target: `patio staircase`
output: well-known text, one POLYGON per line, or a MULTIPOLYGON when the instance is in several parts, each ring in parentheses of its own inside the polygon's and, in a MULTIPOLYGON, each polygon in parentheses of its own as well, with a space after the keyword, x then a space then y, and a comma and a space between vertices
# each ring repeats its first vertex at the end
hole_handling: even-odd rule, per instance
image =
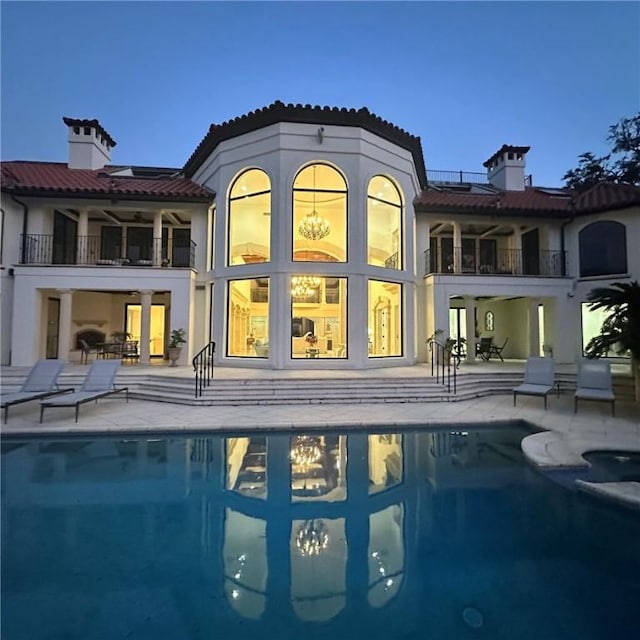
MULTIPOLYGON (((514 384, 514 372, 458 373, 457 394, 448 393, 446 387, 436 382, 430 375, 405 377, 367 377, 365 373, 358 377, 252 378, 214 378, 210 387, 204 389, 200 397, 194 398, 194 384, 191 378, 159 374, 137 373, 132 369, 118 379, 118 383, 130 387, 130 398, 196 406, 288 405, 325 404, 453 402, 491 395, 510 394, 514 384)), ((623 376, 614 376, 614 391, 618 400, 630 400, 634 397, 631 378, 623 376)), ((60 381, 66 386, 79 386, 84 378, 85 369, 73 368, 64 372, 60 381)), ((562 394, 572 393, 575 388, 575 373, 556 375, 562 394)), ((3 373, 3 387, 19 386, 25 373, 7 374, 3 373)))
MULTIPOLYGON (((362 372, 340 376, 271 377, 266 373, 265 377, 258 378, 216 377, 215 373, 210 387, 205 388, 201 396, 195 398, 193 378, 184 376, 180 377, 158 373, 138 373, 135 367, 125 369, 118 378, 118 384, 129 386, 129 398, 195 406, 238 406, 326 404, 454 402, 492 395, 510 394, 513 387, 523 374, 505 371, 485 372, 458 372, 456 394, 448 393, 446 387, 435 382, 426 366, 420 370, 424 375, 401 376, 403 375, 379 376, 362 372)), ((614 392, 618 400, 633 400, 633 381, 629 376, 614 375, 614 392)), ((20 385, 27 372, 27 368, 11 368, 2 370, 2 384, 7 390, 20 385)), ((64 386, 80 386, 86 373, 86 368, 76 366, 65 369, 59 381, 64 386)), ((562 394, 574 394, 576 380, 575 373, 556 373, 562 394)))

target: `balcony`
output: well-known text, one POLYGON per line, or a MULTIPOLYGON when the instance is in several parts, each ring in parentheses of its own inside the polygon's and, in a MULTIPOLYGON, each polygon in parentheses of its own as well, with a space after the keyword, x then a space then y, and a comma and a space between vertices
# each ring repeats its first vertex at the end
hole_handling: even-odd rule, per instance
POLYGON ((429 250, 425 251, 425 275, 434 274, 497 275, 518 275, 552 277, 562 277, 566 275, 565 252, 544 250, 535 253, 511 249, 499 249, 489 255, 479 257, 475 254, 464 253, 461 248, 454 248, 453 251, 435 253, 429 250))
POLYGON ((21 236, 20 265, 70 265, 147 267, 194 268, 196 243, 188 239, 154 238, 147 242, 130 242, 123 244, 105 242, 102 236, 78 236, 71 238, 60 238, 53 235, 30 234, 21 236))

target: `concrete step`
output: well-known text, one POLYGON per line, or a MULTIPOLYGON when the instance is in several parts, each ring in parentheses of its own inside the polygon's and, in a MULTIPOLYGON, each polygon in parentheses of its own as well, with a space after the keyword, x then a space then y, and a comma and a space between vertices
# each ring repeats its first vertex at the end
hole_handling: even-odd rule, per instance
MULTIPOLYGON (((511 372, 458 372, 456 379, 456 392, 450 391, 430 376, 395 377, 283 378, 274 377, 235 379, 214 376, 210 387, 205 388, 201 397, 195 398, 194 378, 157 374, 139 374, 132 369, 119 376, 117 385, 128 386, 132 398, 177 404, 209 406, 279 404, 299 405, 328 403, 335 404, 427 402, 453 402, 496 394, 509 394, 522 375, 511 372)), ((632 400, 634 396, 633 380, 628 376, 614 376, 614 392, 618 400, 632 400)), ((7 391, 18 388, 28 371, 25 367, 24 371, 3 370, 2 386, 7 391)), ((60 379, 61 386, 81 386, 87 371, 79 369, 64 372, 60 379)), ((562 394, 572 393, 575 389, 576 375, 560 373, 556 377, 562 394)))

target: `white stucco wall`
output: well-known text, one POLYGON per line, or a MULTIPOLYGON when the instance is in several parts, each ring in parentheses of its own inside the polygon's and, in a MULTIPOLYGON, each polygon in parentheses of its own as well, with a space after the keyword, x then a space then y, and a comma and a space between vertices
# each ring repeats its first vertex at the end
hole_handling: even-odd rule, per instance
POLYGON ((319 368, 385 366, 415 362, 415 253, 413 200, 420 187, 410 152, 357 127, 324 126, 322 141, 318 137, 318 125, 281 123, 221 143, 195 174, 194 180, 218 193, 215 220, 215 265, 208 278, 216 283, 213 307, 213 338, 218 344, 217 363, 281 368, 314 366, 319 368), (345 176, 348 192, 347 200, 348 220, 347 244, 348 263, 318 262, 293 262, 291 257, 292 219, 292 189, 294 178, 302 167, 316 162, 330 164, 345 176), (309 275, 348 277, 349 361, 316 359, 312 362, 290 358, 290 322, 281 320, 290 317, 289 276, 302 270, 309 275), (229 188, 236 177, 248 168, 260 168, 268 174, 271 182, 271 258, 269 263, 248 264, 229 267, 226 263, 227 209, 229 188), (227 322, 227 280, 270 275, 270 303, 269 312, 270 340, 269 361, 244 358, 240 360, 226 357, 224 348, 227 322), (405 269, 401 271, 367 265, 366 228, 367 186, 374 175, 387 175, 401 190, 404 208, 403 240, 405 269), (367 282, 368 278, 388 280, 402 284, 404 288, 403 314, 405 321, 403 357, 374 359, 368 357, 366 342, 367 312, 367 282))
MULTIPOLYGON (((195 329, 191 301, 195 285, 195 274, 189 269, 161 270, 119 267, 112 268, 50 266, 46 267, 18 266, 15 270, 15 289, 13 313, 13 327, 19 327, 20 331, 13 331, 12 342, 12 365, 27 366, 44 356, 46 329, 46 299, 63 290, 89 289, 95 291, 137 291, 148 290, 168 292, 170 303, 170 324, 166 329, 185 328, 189 337, 195 329)), ((103 299, 100 309, 90 309, 91 317, 84 318, 86 294, 83 290, 80 304, 83 308, 76 308, 72 303, 73 315, 78 320, 106 319, 106 324, 98 328, 106 333, 122 328, 125 295, 114 296, 111 304, 105 308, 103 299)), ((187 363, 195 346, 191 340, 184 350, 179 363, 187 363)), ((73 323, 69 330, 74 334, 78 325, 73 323)))

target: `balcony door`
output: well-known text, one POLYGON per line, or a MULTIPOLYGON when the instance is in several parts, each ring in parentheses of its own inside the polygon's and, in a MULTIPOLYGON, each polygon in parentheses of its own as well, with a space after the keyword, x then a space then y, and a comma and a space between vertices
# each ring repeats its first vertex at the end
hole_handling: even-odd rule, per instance
POLYGON ((162 238, 162 253, 163 259, 169 260, 169 264, 174 267, 187 267, 191 266, 191 249, 190 228, 174 228, 172 232, 172 240, 170 249, 168 248, 169 244, 168 237, 168 228, 164 226, 162 238))
POLYGON ((57 211, 54 212, 53 229, 52 264, 74 264, 76 260, 77 222, 57 211))
POLYGON ((122 257, 122 231, 121 227, 111 226, 105 226, 101 228, 101 251, 100 255, 102 260, 116 260, 122 257))
POLYGON ((129 227, 127 230, 127 257, 132 264, 136 264, 140 261, 153 261, 153 227, 129 227))
POLYGON ((540 273, 539 254, 539 238, 538 229, 534 229, 522 235, 523 269, 523 273, 529 275, 537 275, 540 273))

